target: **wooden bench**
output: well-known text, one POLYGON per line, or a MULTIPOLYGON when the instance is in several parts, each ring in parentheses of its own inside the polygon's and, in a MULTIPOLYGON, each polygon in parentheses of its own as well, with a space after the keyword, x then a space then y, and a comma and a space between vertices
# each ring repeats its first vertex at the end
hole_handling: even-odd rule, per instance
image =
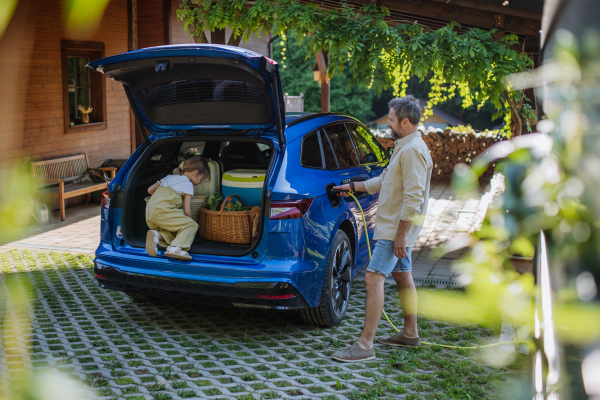
POLYGON ((59 198, 61 220, 65 221, 65 199, 87 194, 87 204, 91 199, 91 193, 97 191, 107 189, 107 183, 114 178, 116 171, 115 167, 97 168, 97 170, 110 173, 110 178, 101 183, 87 181, 72 183, 71 182, 83 179, 87 177, 89 173, 94 173, 94 169, 89 169, 87 154, 80 155, 30 163, 37 195, 41 197, 59 198))

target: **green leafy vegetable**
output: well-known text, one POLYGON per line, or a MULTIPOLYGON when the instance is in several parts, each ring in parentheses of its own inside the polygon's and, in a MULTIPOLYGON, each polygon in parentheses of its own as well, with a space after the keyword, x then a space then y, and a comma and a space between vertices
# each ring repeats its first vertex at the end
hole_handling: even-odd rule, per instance
POLYGON ((209 209, 213 211, 218 211, 223 201, 223 196, 221 192, 216 192, 212 194, 207 198, 206 203, 209 209))

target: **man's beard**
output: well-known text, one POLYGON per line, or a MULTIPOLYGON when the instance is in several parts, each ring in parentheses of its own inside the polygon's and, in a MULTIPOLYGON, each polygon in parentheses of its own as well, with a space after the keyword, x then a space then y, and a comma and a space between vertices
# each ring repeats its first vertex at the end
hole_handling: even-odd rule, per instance
POLYGON ((403 130, 399 131, 401 132, 397 132, 392 128, 390 128, 392 138, 395 140, 397 140, 401 138, 402 136, 403 130))

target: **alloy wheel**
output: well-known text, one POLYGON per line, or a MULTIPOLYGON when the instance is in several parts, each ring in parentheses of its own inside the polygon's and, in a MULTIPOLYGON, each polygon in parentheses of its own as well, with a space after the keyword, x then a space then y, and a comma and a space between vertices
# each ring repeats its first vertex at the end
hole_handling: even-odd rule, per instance
POLYGON ((342 240, 335 250, 331 271, 332 275, 331 280, 331 300, 334 312, 338 317, 344 314, 347 307, 350 295, 351 286, 352 264, 351 249, 348 242, 346 240, 342 240))

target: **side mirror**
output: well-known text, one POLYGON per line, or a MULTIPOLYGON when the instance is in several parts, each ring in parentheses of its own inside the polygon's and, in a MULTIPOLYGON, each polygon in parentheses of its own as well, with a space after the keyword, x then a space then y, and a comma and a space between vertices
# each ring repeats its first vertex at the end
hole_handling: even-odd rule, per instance
POLYGON ((361 164, 364 164, 375 163, 378 161, 376 156, 372 153, 370 153, 364 157, 363 158, 361 162, 361 164))
POLYGON ((395 149, 394 147, 389 147, 388 150, 388 156, 391 157, 395 149))

